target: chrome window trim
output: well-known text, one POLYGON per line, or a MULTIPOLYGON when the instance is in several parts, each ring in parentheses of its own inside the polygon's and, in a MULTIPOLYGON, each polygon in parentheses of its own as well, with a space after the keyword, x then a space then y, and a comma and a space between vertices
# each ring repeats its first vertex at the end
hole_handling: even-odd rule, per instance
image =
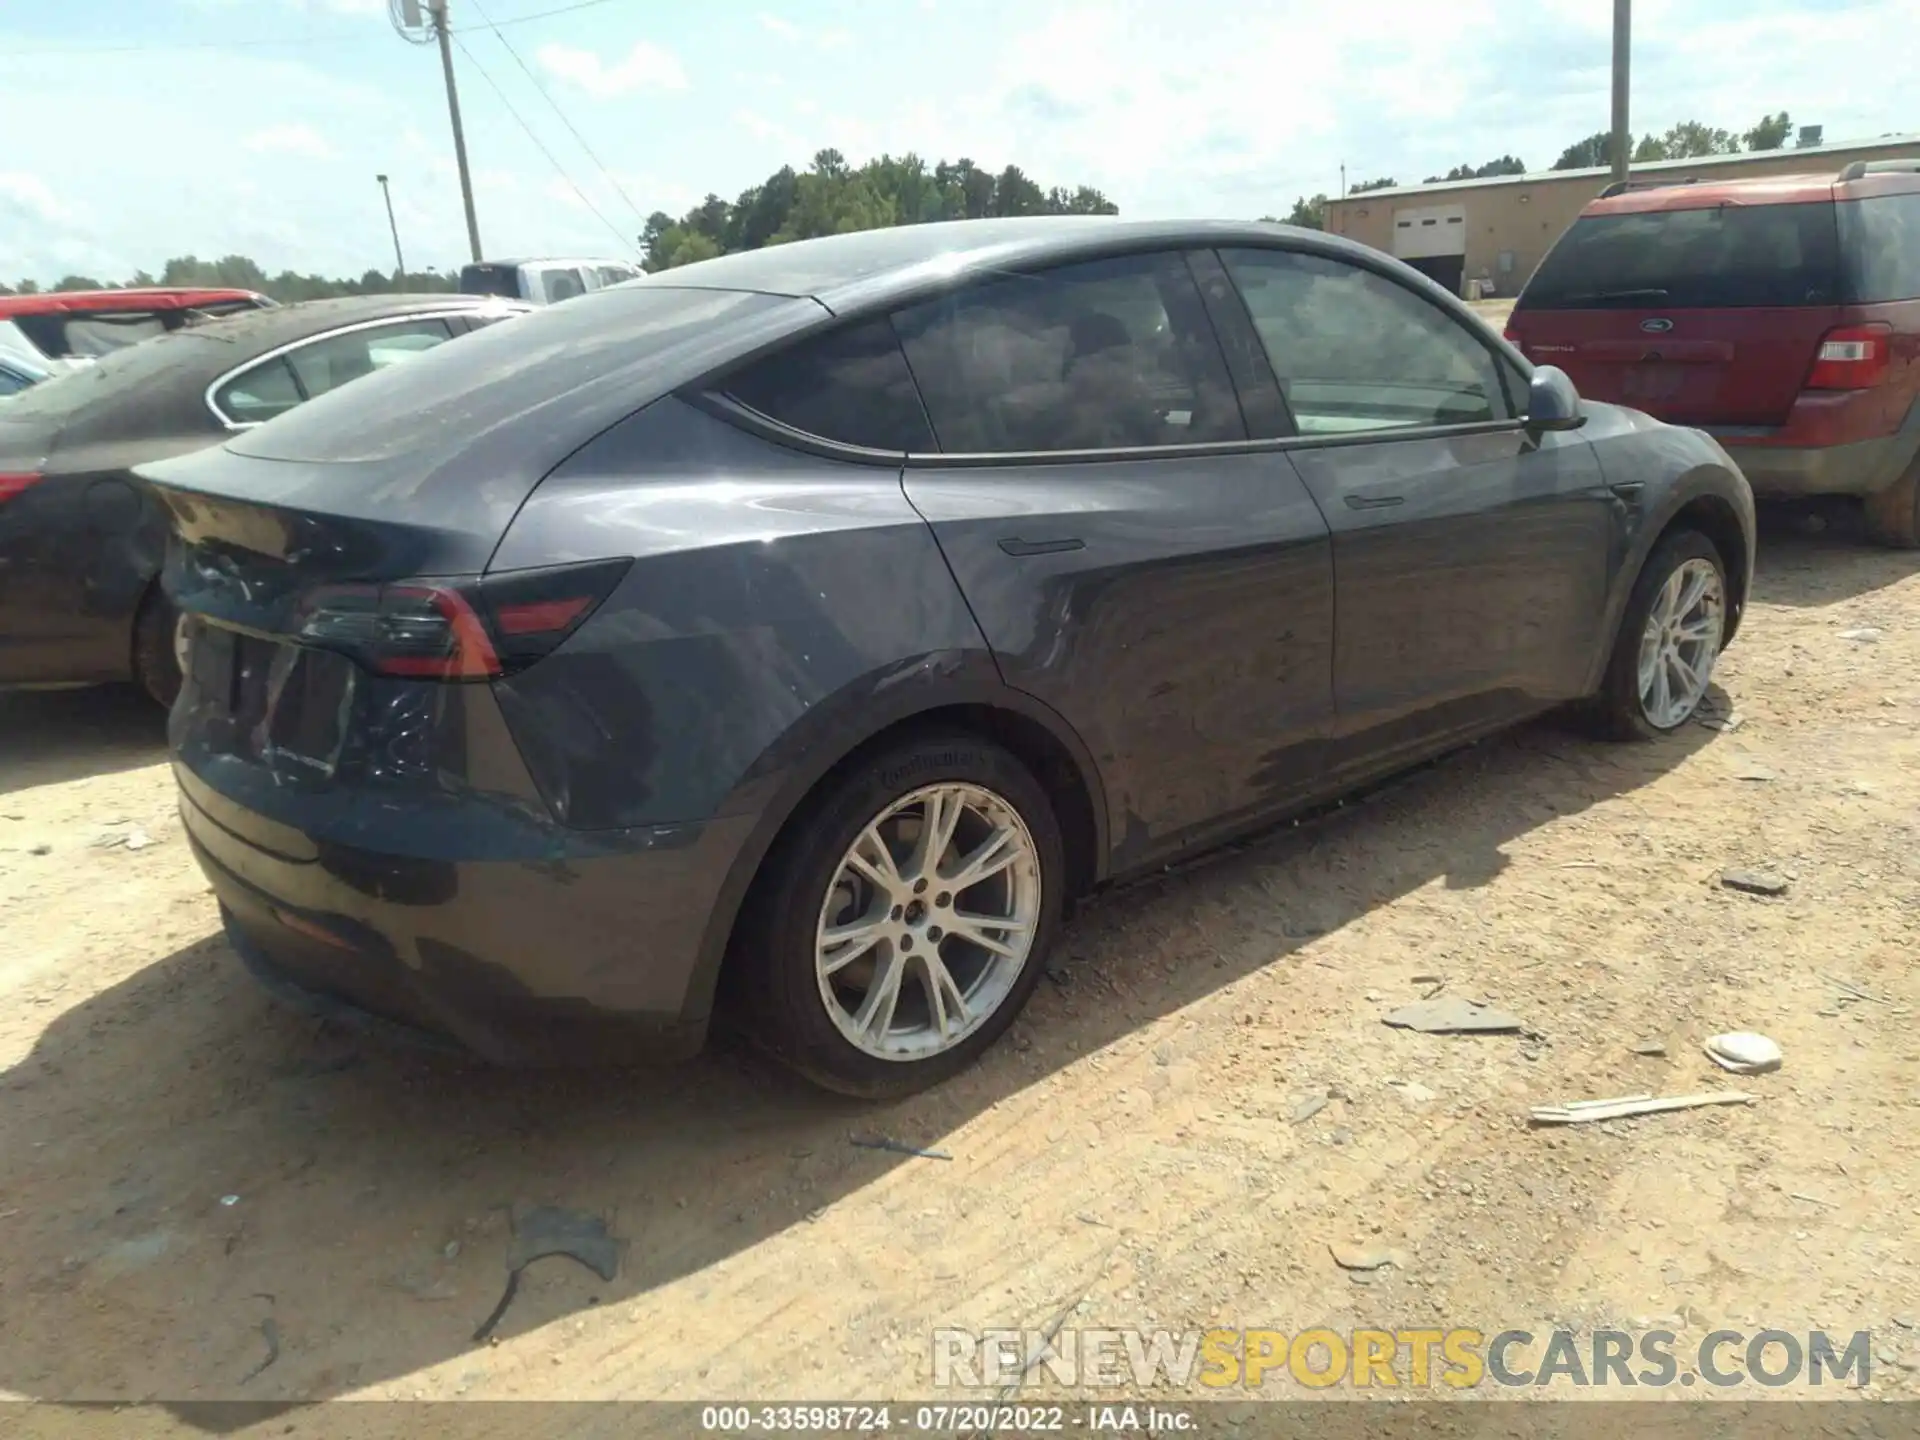
MULTIPOLYGON (((418 320, 450 321, 504 309, 508 316, 529 313, 536 307, 517 301, 505 301, 501 306, 482 305, 416 311, 359 322, 315 333, 272 349, 228 370, 210 382, 203 393, 203 401, 214 419, 231 433, 239 433, 255 428, 266 421, 239 422, 224 412, 214 398, 228 384, 255 369, 269 364, 307 346, 343 335, 374 329, 400 326, 418 320)), ((449 325, 449 340, 458 340, 464 332, 455 330, 449 325)))

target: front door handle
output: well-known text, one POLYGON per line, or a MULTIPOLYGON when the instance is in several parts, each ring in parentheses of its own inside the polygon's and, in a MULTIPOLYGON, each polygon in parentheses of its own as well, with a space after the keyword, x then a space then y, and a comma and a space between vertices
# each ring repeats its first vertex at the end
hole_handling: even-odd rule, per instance
POLYGON ((1002 538, 998 543, 1003 552, 1013 557, 1023 557, 1083 550, 1085 542, 1072 536, 1052 539, 1033 541, 1016 538, 1002 538))
POLYGON ((1644 490, 1644 482, 1638 481, 1612 483, 1609 487, 1610 491, 1619 498, 1629 500, 1638 498, 1644 490))
POLYGON ((1368 494, 1357 492, 1348 492, 1344 497, 1347 507, 1356 510, 1365 510, 1395 507, 1404 503, 1404 496, 1395 494, 1368 494))

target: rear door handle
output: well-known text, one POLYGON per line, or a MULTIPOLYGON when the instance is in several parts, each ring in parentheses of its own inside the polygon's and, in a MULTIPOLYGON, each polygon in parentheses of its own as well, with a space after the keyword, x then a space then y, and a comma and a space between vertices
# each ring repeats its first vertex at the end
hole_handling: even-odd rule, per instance
POLYGON ((1396 507, 1404 503, 1404 496, 1392 494, 1368 494, 1356 492, 1348 492, 1344 497, 1347 507, 1356 510, 1365 510, 1396 507))
POLYGON ((1023 557, 1076 551, 1085 548, 1082 539, 1071 537, 1062 537, 1053 539, 1030 541, 1017 538, 1003 538, 997 544, 1008 556, 1023 557))
POLYGON ((1637 499, 1644 490, 1644 482, 1635 481, 1615 483, 1609 486, 1610 491, 1619 498, 1626 499, 1637 499))

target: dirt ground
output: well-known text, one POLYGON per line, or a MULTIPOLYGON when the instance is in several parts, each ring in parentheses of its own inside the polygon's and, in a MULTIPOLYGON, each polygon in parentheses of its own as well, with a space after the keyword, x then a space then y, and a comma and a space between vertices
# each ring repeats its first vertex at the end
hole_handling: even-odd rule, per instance
POLYGON ((1028 1014, 983 1065, 934 1093, 877 1110, 818 1097, 728 1046, 671 1072, 530 1077, 380 1050, 280 1011, 237 968, 179 830, 157 719, 133 697, 99 692, 0 699, 0 1393, 52 1399, 410 1397, 907 1397, 931 1394, 931 1327, 1041 1326, 1080 1296, 1074 1325, 1352 1327, 1668 1324, 1693 1338, 1712 1327, 1875 1332, 1874 1393, 1920 1394, 1915 1208, 1920 1205, 1920 578, 1912 558, 1774 521, 1747 627, 1723 663, 1715 705, 1743 719, 1648 746, 1609 747, 1547 722, 1461 754, 1367 803, 1098 902, 1081 913, 1028 1014), (510 1208, 546 1202, 602 1214, 626 1248, 611 1284, 562 1259, 534 1265, 490 1346, 470 1339, 501 1293, 510 1208), (1528 1129, 1529 1105, 1635 1093, 1680 1094, 1738 1084, 1759 1103, 1555 1130, 1528 1129), (1515 1012, 1530 1035, 1430 1037, 1381 1024, 1435 976, 1515 1012), (1700 1042, 1727 1029, 1761 1030, 1785 1047, 1782 1072, 1739 1081, 1710 1067, 1700 1042), (1403 1248, 1408 1262, 1356 1285, 1327 1248, 1358 1237, 1403 1248), (1775 871, 1791 888, 1771 899, 1722 888, 1726 866, 1775 871), (853 1148, 849 1136, 882 1134, 950 1153, 944 1161, 853 1148))

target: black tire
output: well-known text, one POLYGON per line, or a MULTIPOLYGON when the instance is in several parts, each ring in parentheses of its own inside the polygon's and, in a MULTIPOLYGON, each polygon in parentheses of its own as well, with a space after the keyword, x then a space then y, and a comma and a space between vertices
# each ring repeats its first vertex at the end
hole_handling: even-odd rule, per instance
POLYGON ((1900 549, 1920 548, 1920 459, 1916 459, 1903 476, 1890 487, 1865 498, 1864 509, 1868 533, 1871 539, 1880 545, 1900 549))
POLYGON ((135 682, 161 707, 171 709, 183 682, 174 641, 179 613, 155 586, 144 600, 136 618, 133 636, 132 665, 135 682))
POLYGON ((1619 628, 1602 685, 1593 705, 1593 715, 1603 733, 1610 738, 1629 741, 1653 740, 1680 730, 1698 714, 1697 705, 1677 722, 1657 727, 1646 715, 1639 691, 1638 663, 1640 643, 1656 598, 1676 569, 1691 560, 1705 560, 1714 567, 1723 595, 1730 604, 1726 565, 1719 549, 1704 535, 1694 530, 1678 530, 1663 538, 1648 557, 1634 585, 1619 628))
POLYGON ((970 733, 939 733, 917 737, 870 755, 835 778, 793 822, 767 858, 735 940, 729 990, 753 1039, 772 1055, 825 1089, 863 1099, 893 1099, 934 1086, 969 1066, 1004 1033, 1028 1000, 1042 972, 1061 921, 1067 872, 1060 826, 1044 790, 1019 760, 1000 746, 970 733), (844 857, 866 826, 901 798, 940 782, 968 783, 991 791, 1018 814, 1035 846, 1040 889, 1034 937, 1023 966, 996 1009, 952 1047, 922 1060, 892 1060, 868 1054, 844 1036, 828 1012, 816 973, 815 927, 844 857))

